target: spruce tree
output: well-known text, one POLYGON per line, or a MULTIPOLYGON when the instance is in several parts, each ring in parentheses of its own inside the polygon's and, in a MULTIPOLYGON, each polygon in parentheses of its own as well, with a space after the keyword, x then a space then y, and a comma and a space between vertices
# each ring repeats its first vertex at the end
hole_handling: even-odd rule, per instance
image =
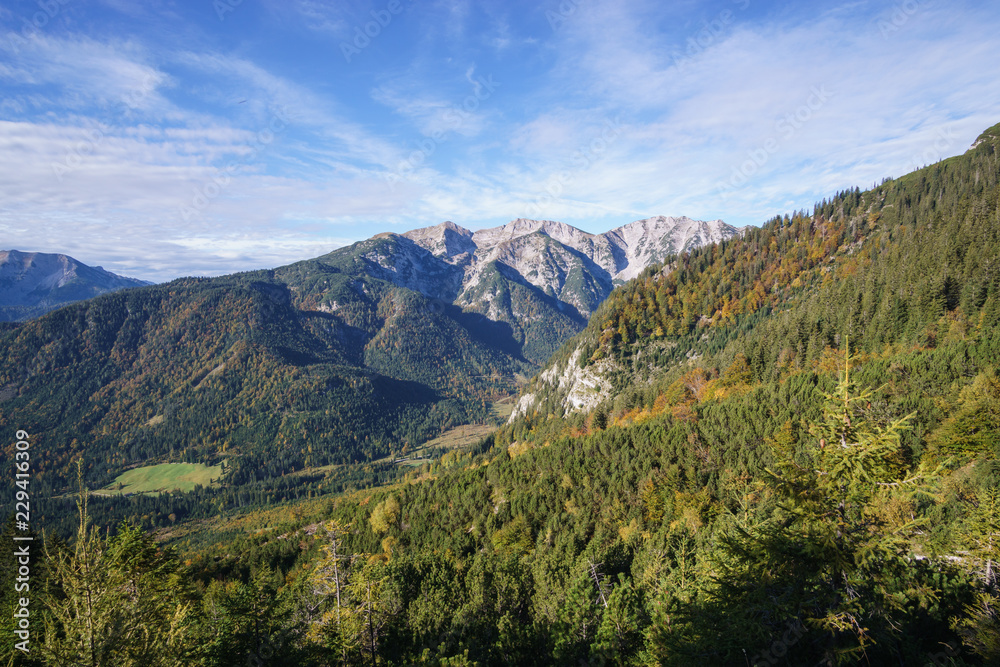
POLYGON ((87 489, 83 487, 81 473, 81 491, 78 503, 79 525, 73 548, 45 553, 50 569, 45 592, 45 631, 41 651, 49 663, 69 667, 104 667, 177 666, 188 664, 190 656, 186 653, 189 607, 177 594, 182 588, 175 561, 158 550, 149 536, 124 523, 117 535, 107 540, 102 539, 91 524, 87 509, 87 489))
POLYGON ((772 491, 780 500, 780 509, 764 523, 746 529, 734 523, 731 533, 714 557, 719 574, 716 588, 680 618, 690 648, 666 641, 681 663, 698 655, 705 664, 734 664, 741 659, 751 664, 802 663, 834 665, 883 660, 920 661, 942 637, 908 637, 939 595, 933 566, 911 554, 911 539, 922 522, 913 511, 915 501, 928 499, 938 472, 908 466, 901 439, 913 414, 880 425, 866 415, 876 392, 858 388, 851 377, 852 355, 848 352, 835 390, 823 394, 822 416, 803 430, 787 429, 772 441, 774 464, 769 471, 772 491))

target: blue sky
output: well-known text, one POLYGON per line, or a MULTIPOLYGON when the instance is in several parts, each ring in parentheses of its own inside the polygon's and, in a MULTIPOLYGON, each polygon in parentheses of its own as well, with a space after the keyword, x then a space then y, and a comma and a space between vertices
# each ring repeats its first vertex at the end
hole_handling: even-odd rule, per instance
POLYGON ((902 0, 898 2, 795 3, 734 0, 687 2, 576 0, 521 2, 405 0, 324 3, 317 0, 15 0, 0 7, 0 248, 65 253, 119 273, 159 281, 183 275, 214 275, 302 260, 383 231, 401 232, 450 220, 475 230, 523 217, 559 220, 595 233, 652 215, 683 215, 747 226, 811 204, 843 188, 870 185, 966 150, 983 129, 1000 121, 1000 12, 993 2, 902 0))

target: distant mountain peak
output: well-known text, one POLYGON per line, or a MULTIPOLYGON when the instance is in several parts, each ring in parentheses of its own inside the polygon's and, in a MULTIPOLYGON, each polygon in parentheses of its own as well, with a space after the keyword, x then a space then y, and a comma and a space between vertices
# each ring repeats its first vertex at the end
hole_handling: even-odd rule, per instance
POLYGON ((995 141, 1000 139, 1000 123, 987 129, 979 135, 969 150, 977 148, 980 145, 989 141, 995 141))
POLYGON ((455 231, 463 235, 467 236, 471 236, 473 232, 450 221, 445 221, 436 226, 442 228, 449 230, 455 231))
MULTIPOLYGON (((376 238, 398 241, 373 248, 363 244, 355 247, 362 251, 368 272, 379 278, 505 323, 522 332, 525 347, 534 339, 546 339, 532 356, 537 362, 551 352, 557 342, 545 322, 563 317, 567 329, 578 330, 614 287, 640 274, 645 268, 680 252, 735 236, 739 231, 719 220, 700 221, 685 217, 656 216, 635 221, 600 234, 593 234, 559 221, 519 218, 500 226, 472 231, 450 221, 400 234, 380 234, 376 238)), ((348 255, 354 250, 342 249, 348 255)))
POLYGON ((470 253, 475 252, 475 244, 472 240, 473 232, 450 221, 446 221, 435 226, 413 230, 402 235, 422 247, 430 251, 433 255, 451 263, 470 253))
POLYGON ((121 289, 152 284, 146 281, 120 276, 102 268, 89 266, 65 254, 2 250, 0 254, 0 321, 13 321, 29 319, 71 303, 121 289))

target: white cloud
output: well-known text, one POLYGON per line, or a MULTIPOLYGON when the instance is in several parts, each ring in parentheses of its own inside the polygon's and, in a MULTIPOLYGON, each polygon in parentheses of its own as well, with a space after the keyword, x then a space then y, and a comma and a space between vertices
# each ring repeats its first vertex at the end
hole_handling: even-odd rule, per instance
MULTIPOLYGON (((540 47, 497 9, 478 35, 470 3, 439 3, 397 29, 419 31, 418 61, 383 70, 360 87, 371 99, 353 99, 336 71, 328 88, 276 74, 262 60, 181 44, 159 51, 135 38, 102 41, 86 36, 39 35, 0 62, 0 77, 12 90, 0 103, 0 234, 12 248, 66 252, 125 274, 161 280, 181 273, 210 274, 285 263, 327 252, 331 245, 392 228, 413 228, 449 219, 472 228, 535 213, 597 231, 659 213, 757 224, 792 207, 806 207, 839 189, 872 183, 963 151, 981 130, 1000 120, 1000 73, 985 64, 1000 61, 1000 19, 995 12, 923 3, 891 32, 867 3, 835 6, 809 21, 787 13, 762 22, 732 3, 732 20, 685 52, 704 26, 697 20, 667 33, 660 5, 592 0, 585 3, 540 47), (431 65, 427 40, 454 39, 451 61, 431 65), (435 151, 400 171, 421 139, 441 133, 435 151), (464 107, 468 97, 482 92, 483 72, 496 73, 497 94, 464 107), (528 48, 531 65, 506 66, 500 57, 528 48), (144 92, 131 107, 120 102, 137 89, 144 92), (289 115, 273 132, 276 109, 289 115)), ((316 31, 337 31, 346 25, 338 8, 301 0, 293 9, 316 31)))
POLYGON ((0 40, 0 45, 12 62, 0 71, 0 76, 12 83, 40 87, 50 83, 59 86, 55 101, 63 107, 77 110, 98 107, 121 114, 136 110, 145 111, 168 106, 159 89, 172 84, 170 78, 157 68, 145 62, 147 58, 142 48, 132 42, 105 43, 82 36, 59 38, 40 33, 29 40, 0 40))
POLYGON ((873 17, 860 17, 854 12, 834 12, 809 22, 752 24, 739 16, 680 64, 666 55, 679 44, 658 43, 641 28, 643 14, 632 5, 593 4, 567 22, 555 47, 562 60, 553 70, 552 88, 562 111, 544 112, 515 132, 515 148, 544 147, 558 152, 568 136, 579 135, 588 117, 620 113, 631 122, 610 155, 592 167, 593 177, 577 178, 563 189, 566 200, 593 199, 626 211, 643 204, 673 214, 720 215, 738 222, 761 222, 790 201, 829 195, 839 188, 870 183, 915 167, 911 157, 929 149, 945 130, 956 139, 941 157, 960 152, 976 133, 994 122, 1000 103, 1000 73, 981 64, 1000 59, 997 16, 976 17, 947 8, 925 7, 884 39, 873 17), (718 186, 767 146, 766 158, 728 199, 719 201, 718 186), (920 120, 919 131, 900 131, 901 119, 920 120), (580 110, 575 116, 564 107, 574 103, 580 110), (685 211, 667 208, 683 204, 685 211))

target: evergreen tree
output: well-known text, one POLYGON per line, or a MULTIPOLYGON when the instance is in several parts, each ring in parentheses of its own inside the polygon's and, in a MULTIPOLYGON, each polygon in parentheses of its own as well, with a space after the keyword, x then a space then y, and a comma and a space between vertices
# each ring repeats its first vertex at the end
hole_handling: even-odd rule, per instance
POLYGON ((41 649, 47 660, 54 664, 76 667, 178 666, 188 664, 187 641, 190 606, 179 597, 180 582, 175 561, 158 550, 149 536, 127 524, 122 525, 117 535, 103 541, 90 524, 87 512, 87 490, 82 488, 79 501, 79 527, 74 547, 46 553, 50 568, 45 599, 46 606, 44 642, 41 649))
POLYGON ((716 658, 704 662, 734 663, 753 648, 749 661, 764 664, 776 655, 790 664, 805 662, 835 665, 867 660, 917 660, 925 656, 933 638, 908 636, 917 621, 912 605, 924 606, 941 595, 933 583, 933 568, 911 556, 909 539, 922 521, 912 516, 914 498, 926 498, 937 473, 925 469, 909 470, 900 440, 912 413, 882 426, 865 417, 874 392, 857 389, 850 375, 852 357, 849 353, 835 391, 826 394, 821 419, 808 426, 806 437, 793 438, 794 429, 786 429, 773 441, 775 464, 771 473, 772 487, 782 500, 779 511, 761 525, 746 529, 736 526, 715 558, 721 574, 716 588, 686 615, 691 648, 671 647, 688 660, 699 651, 716 658), (732 629, 732 634, 713 641, 711 636, 725 626, 732 629))
POLYGON ((977 593, 975 600, 965 607, 965 616, 959 623, 961 633, 965 642, 974 652, 990 664, 1000 663, 1000 588, 997 584, 1000 579, 996 570, 996 562, 1000 553, 1000 489, 994 487, 981 489, 972 502, 967 523, 967 533, 973 543, 972 555, 981 565, 980 573, 984 588, 977 593))

